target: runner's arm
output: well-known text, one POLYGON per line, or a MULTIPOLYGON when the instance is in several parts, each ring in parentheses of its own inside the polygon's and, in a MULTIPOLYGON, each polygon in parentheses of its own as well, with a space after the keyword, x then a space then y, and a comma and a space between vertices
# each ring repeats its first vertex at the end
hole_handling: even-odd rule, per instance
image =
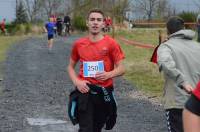
POLYGON ((71 58, 70 57, 70 61, 67 69, 68 71, 69 76, 71 79, 73 83, 81 93, 86 93, 90 90, 89 89, 87 85, 87 83, 91 83, 88 81, 84 80, 80 80, 77 76, 76 72, 75 71, 75 67, 77 62, 76 62, 71 58))
POLYGON ((47 30, 45 26, 44 25, 43 30, 46 34, 47 32, 47 30))

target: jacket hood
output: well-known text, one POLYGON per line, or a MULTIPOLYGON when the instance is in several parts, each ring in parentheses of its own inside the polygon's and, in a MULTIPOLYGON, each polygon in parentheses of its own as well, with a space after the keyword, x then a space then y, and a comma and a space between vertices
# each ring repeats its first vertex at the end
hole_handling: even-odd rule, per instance
POLYGON ((172 34, 168 37, 169 39, 175 37, 189 39, 193 39, 195 36, 195 32, 191 30, 187 30, 183 29, 185 30, 180 30, 172 34))

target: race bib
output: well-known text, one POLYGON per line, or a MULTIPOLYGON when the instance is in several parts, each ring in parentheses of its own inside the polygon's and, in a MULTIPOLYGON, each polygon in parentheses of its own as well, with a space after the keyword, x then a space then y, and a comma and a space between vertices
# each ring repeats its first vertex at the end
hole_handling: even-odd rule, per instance
POLYGON ((86 77, 95 77, 95 74, 98 72, 103 72, 104 70, 104 65, 103 61, 84 61, 83 64, 83 76, 86 77))

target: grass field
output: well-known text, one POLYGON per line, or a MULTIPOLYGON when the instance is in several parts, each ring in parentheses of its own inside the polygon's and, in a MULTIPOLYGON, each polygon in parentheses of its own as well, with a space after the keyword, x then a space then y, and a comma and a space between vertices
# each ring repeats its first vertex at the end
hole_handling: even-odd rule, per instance
MULTIPOLYGON (((148 49, 136 47, 132 45, 127 45, 123 42, 119 40, 118 41, 121 45, 123 50, 125 53, 126 57, 125 61, 126 71, 125 77, 126 79, 140 90, 141 90, 145 93, 152 96, 159 96, 159 98, 162 94, 163 80, 162 74, 158 72, 158 68, 157 65, 150 62, 150 59, 153 52, 153 49, 148 49)), ((130 31, 121 30, 116 33, 116 39, 117 37, 118 36, 122 36, 127 39, 145 43, 151 44, 156 46, 158 43, 158 29, 134 29, 130 31)), ((163 33, 165 32, 164 29, 161 29, 163 33)))

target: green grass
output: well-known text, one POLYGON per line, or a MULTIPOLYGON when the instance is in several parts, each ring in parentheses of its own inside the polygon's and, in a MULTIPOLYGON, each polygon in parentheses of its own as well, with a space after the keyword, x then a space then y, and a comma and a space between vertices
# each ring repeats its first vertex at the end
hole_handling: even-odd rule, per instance
MULTIPOLYGON (((158 68, 157 65, 150 62, 150 59, 153 52, 153 49, 147 49, 136 47, 132 45, 125 45, 122 41, 118 40, 126 56, 125 63, 126 69, 126 73, 124 77, 131 83, 135 86, 140 90, 148 94, 155 96, 161 96, 162 94, 163 80, 162 75, 158 72, 158 68)), ((149 30, 141 29, 135 29, 132 31, 118 31, 116 34, 117 37, 119 35, 124 37, 127 39, 150 44, 157 45, 158 43, 158 31, 154 29, 147 29, 149 30)))

